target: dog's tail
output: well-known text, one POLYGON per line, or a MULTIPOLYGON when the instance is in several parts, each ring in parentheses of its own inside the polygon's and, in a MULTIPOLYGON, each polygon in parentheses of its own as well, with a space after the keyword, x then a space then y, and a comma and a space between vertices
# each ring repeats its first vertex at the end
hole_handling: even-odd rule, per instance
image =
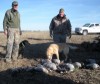
POLYGON ((78 47, 69 45, 70 50, 71 49, 75 49, 73 50, 78 49, 78 47))

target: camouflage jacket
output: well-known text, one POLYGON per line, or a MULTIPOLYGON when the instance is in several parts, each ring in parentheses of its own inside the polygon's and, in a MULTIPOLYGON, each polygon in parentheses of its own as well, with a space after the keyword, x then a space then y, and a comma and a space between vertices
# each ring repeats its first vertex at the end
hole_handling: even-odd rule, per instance
POLYGON ((58 17, 60 16, 58 15, 54 17, 51 22, 49 27, 50 31, 50 34, 65 34, 70 35, 71 33, 71 25, 70 20, 66 18, 66 16, 65 14, 63 18, 58 17))
POLYGON ((20 30, 20 16, 18 11, 14 11, 13 9, 10 9, 6 11, 5 16, 3 22, 3 26, 4 30, 8 28, 19 28, 20 30))

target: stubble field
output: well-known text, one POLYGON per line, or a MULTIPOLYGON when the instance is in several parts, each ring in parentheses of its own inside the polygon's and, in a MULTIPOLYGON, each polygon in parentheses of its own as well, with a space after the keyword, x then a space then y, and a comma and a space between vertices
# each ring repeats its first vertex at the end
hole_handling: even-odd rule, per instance
MULTIPOLYGON (((49 44, 53 42, 52 40, 53 39, 49 37, 49 32, 45 32, 37 31, 35 32, 23 32, 22 36, 21 37, 20 41, 24 40, 28 40, 29 41, 31 45, 28 47, 27 48, 23 55, 23 59, 19 59, 10 63, 6 63, 4 60, 5 55, 6 51, 6 36, 2 33, 0 33, 0 84, 100 84, 100 69, 93 70, 87 69, 78 69, 72 72, 64 73, 62 73, 62 74, 55 71, 53 71, 47 74, 42 73, 28 72, 22 72, 16 75, 17 76, 12 76, 10 71, 8 70, 11 69, 19 67, 28 67, 26 66, 32 67, 33 65, 33 67, 40 63, 40 59, 42 59, 46 57, 45 54, 46 49, 48 45, 49 44)), ((92 52, 84 51, 80 49, 81 50, 76 51, 72 50, 70 50, 69 55, 73 62, 78 61, 80 62, 85 60, 86 59, 96 59, 99 63, 100 59, 100 52, 92 52)), ((98 35, 94 35, 89 35, 85 36, 79 35, 72 35, 72 37, 69 41, 69 44, 72 45, 79 47, 80 47, 80 44, 85 41, 87 42, 88 41, 92 42, 98 35)))

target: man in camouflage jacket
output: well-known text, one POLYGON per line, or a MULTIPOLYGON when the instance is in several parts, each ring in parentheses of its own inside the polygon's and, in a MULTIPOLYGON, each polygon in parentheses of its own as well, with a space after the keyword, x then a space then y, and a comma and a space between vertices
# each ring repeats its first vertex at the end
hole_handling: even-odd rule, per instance
POLYGON ((6 57, 5 57, 7 62, 11 62, 13 60, 11 59, 16 60, 18 56, 19 44, 19 39, 21 34, 20 21, 20 17, 19 13, 17 9, 18 9, 18 2, 17 1, 13 1, 12 4, 12 8, 6 11, 5 16, 3 22, 3 24, 4 34, 7 35, 7 46, 6 57))

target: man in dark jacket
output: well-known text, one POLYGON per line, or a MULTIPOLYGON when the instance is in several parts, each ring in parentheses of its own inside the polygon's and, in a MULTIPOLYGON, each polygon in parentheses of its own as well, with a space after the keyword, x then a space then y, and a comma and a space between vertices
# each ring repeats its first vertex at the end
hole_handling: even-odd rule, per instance
POLYGON ((50 36, 53 37, 54 42, 61 43, 66 43, 66 39, 67 37, 71 38, 71 25, 70 21, 66 16, 64 13, 64 9, 62 7, 59 11, 59 14, 53 18, 50 24, 50 28, 49 26, 50 32, 50 36))
POLYGON ((19 13, 17 9, 18 9, 18 2, 17 1, 13 1, 12 4, 12 8, 6 11, 5 16, 3 22, 3 24, 4 34, 7 35, 7 46, 6 57, 5 57, 7 62, 11 62, 12 61, 11 58, 14 60, 16 60, 18 56, 19 44, 19 39, 21 34, 20 23, 20 17, 19 13))

